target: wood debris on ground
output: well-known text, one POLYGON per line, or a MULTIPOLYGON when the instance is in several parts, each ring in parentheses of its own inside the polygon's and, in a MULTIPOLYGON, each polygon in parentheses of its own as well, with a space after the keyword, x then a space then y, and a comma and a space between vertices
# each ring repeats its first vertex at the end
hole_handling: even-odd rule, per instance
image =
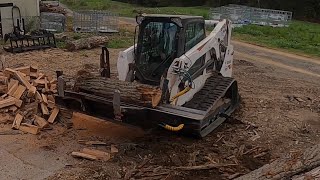
POLYGON ((96 160, 107 161, 111 159, 112 157, 112 153, 100 150, 94 149, 84 148, 79 152, 72 152, 71 155, 72 156, 76 158, 80 158, 90 160, 96 160))
MULTIPOLYGON (((115 154, 119 152, 119 150, 113 145, 111 145, 109 150, 100 150, 92 148, 83 148, 81 151, 77 152, 75 151, 71 153, 71 157, 72 156, 76 158, 80 158, 95 161, 93 160, 107 161, 114 157, 115 154)), ((91 144, 81 143, 85 145, 89 145, 91 144)), ((85 142, 82 140, 78 141, 81 142, 85 142)), ((91 141, 93 142, 100 142, 98 141, 91 141)), ((101 143, 97 144, 99 145, 101 143)))
POLYGON ((48 127, 56 121, 60 110, 56 105, 54 95, 57 91, 57 80, 52 76, 48 74, 39 72, 38 67, 28 66, 24 66, 17 68, 6 68, 0 72, 0 112, 8 114, 14 117, 12 125, 12 129, 14 129, 33 134, 38 134, 41 130, 48 129, 48 127))

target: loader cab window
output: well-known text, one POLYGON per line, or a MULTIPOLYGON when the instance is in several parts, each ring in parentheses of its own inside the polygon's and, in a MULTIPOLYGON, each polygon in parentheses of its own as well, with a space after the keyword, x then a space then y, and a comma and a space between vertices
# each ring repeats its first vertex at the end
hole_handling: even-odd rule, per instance
MULTIPOLYGON (((192 48, 205 38, 204 24, 202 23, 197 22, 195 23, 191 23, 187 25, 186 31, 186 35, 185 40, 186 38, 185 45, 185 52, 189 51, 192 48)), ((190 75, 192 75, 204 65, 205 61, 205 55, 200 58, 196 60, 196 61, 188 71, 190 75)))
POLYGON ((139 38, 141 43, 138 48, 138 57, 136 63, 137 66, 144 78, 154 81, 159 81, 165 69, 169 67, 172 61, 176 55, 176 36, 179 30, 178 26, 171 22, 149 22, 142 28, 140 34, 142 37, 139 38))
POLYGON ((202 23, 196 22, 198 23, 191 23, 187 25, 185 35, 186 33, 185 42, 185 52, 186 52, 192 48, 202 40, 204 39, 205 33, 204 28, 204 24, 202 23))

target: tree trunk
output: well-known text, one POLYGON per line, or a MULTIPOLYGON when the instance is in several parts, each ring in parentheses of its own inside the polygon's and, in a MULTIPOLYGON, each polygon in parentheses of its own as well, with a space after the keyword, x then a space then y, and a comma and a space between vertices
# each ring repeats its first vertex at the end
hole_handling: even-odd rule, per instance
POLYGON ((245 175, 238 178, 235 180, 246 180, 250 179, 261 180, 274 179, 272 180, 281 179, 286 179, 290 178, 295 175, 300 174, 320 166, 320 145, 316 145, 307 149, 303 152, 299 152, 289 153, 282 157, 276 160, 271 163, 264 166, 245 175))
POLYGON ((67 44, 66 46, 69 51, 71 51, 83 49, 91 49, 99 46, 104 44, 108 42, 108 37, 104 36, 92 36, 94 37, 83 38, 78 40, 72 41, 67 42, 67 44))
POLYGON ((152 98, 159 94, 162 91, 158 87, 142 84, 127 82, 121 81, 117 79, 106 78, 102 77, 81 77, 77 79, 75 85, 75 91, 85 92, 106 98, 112 100, 114 95, 115 90, 120 90, 121 103, 122 102, 134 104, 146 106, 152 106, 152 98))

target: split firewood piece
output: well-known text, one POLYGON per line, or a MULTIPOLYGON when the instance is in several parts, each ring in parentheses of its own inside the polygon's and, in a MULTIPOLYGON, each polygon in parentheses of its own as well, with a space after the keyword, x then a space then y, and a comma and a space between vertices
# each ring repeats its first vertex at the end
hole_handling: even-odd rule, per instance
POLYGON ((16 106, 12 106, 10 107, 9 108, 9 112, 11 112, 15 113, 18 109, 16 106))
POLYGON ((49 90, 47 77, 45 77, 45 91, 48 92, 49 90))
POLYGON ((110 153, 94 149, 91 149, 85 148, 80 152, 87 154, 92 155, 96 157, 97 157, 98 160, 107 161, 111 159, 111 157, 110 153))
POLYGON ((21 130, 21 131, 36 135, 40 132, 40 128, 36 126, 23 123, 22 123, 20 127, 19 126, 19 130, 21 130))
POLYGON ((23 102, 22 100, 13 98, 15 99, 15 106, 17 106, 19 108, 22 106, 23 102))
POLYGON ((30 76, 30 66, 26 66, 22 67, 16 68, 13 70, 18 71, 27 75, 28 76, 30 76))
POLYGON ((16 103, 16 99, 12 97, 10 97, 6 99, 0 101, 0 109, 3 108, 17 104, 16 103))
POLYGON ((21 73, 22 72, 15 71, 15 73, 14 73, 16 78, 28 89, 31 94, 35 94, 36 90, 36 87, 32 86, 29 82, 21 73))
POLYGON ((46 95, 45 94, 41 94, 43 101, 46 105, 48 104, 48 100, 46 95))
POLYGON ((95 156, 84 153, 78 152, 73 152, 70 154, 74 157, 78 158, 82 158, 90 160, 97 160, 97 157, 95 156))
POLYGON ((51 84, 50 87, 50 91, 53 93, 57 93, 57 85, 55 84, 51 84))
POLYGON ((49 126, 49 123, 43 118, 36 115, 33 117, 35 117, 35 121, 37 125, 41 128, 44 128, 49 126))
POLYGON ((5 76, 0 76, 0 84, 5 85, 9 84, 8 83, 8 78, 5 76))
POLYGON ((18 113, 15 117, 14 121, 12 125, 12 129, 19 129, 19 128, 24 117, 20 114, 18 113))
POLYGON ((9 77, 14 76, 14 74, 16 71, 15 70, 10 68, 6 68, 4 71, 4 75, 8 78, 11 78, 9 77))
POLYGON ((48 102, 47 107, 51 109, 54 109, 56 107, 54 102, 50 100, 48 100, 48 102))
POLYGON ((48 82, 51 83, 51 81, 55 80, 54 79, 52 75, 50 74, 48 74, 47 77, 48 82))
POLYGON ((13 95, 17 89, 19 85, 19 82, 15 80, 11 80, 9 84, 9 91, 7 93, 8 95, 13 96, 13 95))
POLYGON ((49 111, 45 103, 43 102, 41 102, 40 105, 42 112, 43 115, 49 115, 49 111))
POLYGON ((59 112, 59 108, 57 107, 55 107, 52 112, 48 120, 48 122, 52 124, 52 122, 53 124, 59 112))
POLYGON ((10 90, 14 85, 19 83, 20 82, 14 79, 10 79, 9 83, 8 84, 8 89, 10 90))
POLYGON ((37 78, 39 74, 38 71, 38 67, 34 66, 30 66, 30 77, 35 78, 37 78))
POLYGON ((43 99, 41 94, 37 91, 36 90, 35 96, 37 101, 38 99, 39 103, 43 102, 43 99))
POLYGON ((55 99, 53 95, 49 95, 48 94, 47 99, 55 103, 55 99))
POLYGON ((6 94, 8 91, 8 86, 6 85, 0 85, 0 94, 6 94))
POLYGON ((40 72, 36 80, 39 80, 45 77, 45 74, 41 73, 40 72))
POLYGON ((14 92, 12 96, 16 98, 16 99, 20 99, 23 93, 25 92, 26 88, 25 86, 19 85, 15 92, 14 92))

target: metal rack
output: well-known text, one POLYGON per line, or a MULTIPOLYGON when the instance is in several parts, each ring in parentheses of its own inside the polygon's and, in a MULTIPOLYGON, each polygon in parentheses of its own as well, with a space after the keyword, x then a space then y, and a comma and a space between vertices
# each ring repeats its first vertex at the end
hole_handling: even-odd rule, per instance
POLYGON ((285 27, 289 26, 289 23, 292 19, 292 12, 286 11, 268 9, 264 9, 245 6, 239 5, 231 4, 229 5, 215 8, 211 8, 210 12, 211 18, 212 19, 214 20, 229 19, 232 21, 235 26, 240 26, 248 24, 252 24, 268 26, 279 27, 285 27))
POLYGON ((113 33, 118 32, 118 14, 106 11, 97 11, 91 10, 93 11, 82 11, 74 12, 73 28, 75 32, 81 32, 100 33, 113 33))

